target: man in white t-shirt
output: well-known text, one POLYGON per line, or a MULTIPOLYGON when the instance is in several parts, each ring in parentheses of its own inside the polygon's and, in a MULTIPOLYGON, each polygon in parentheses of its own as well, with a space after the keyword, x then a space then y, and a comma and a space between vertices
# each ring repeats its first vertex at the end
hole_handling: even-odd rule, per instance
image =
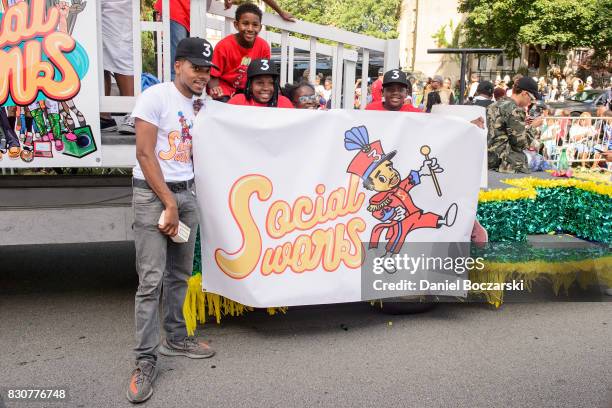
POLYGON ((139 285, 135 298, 135 315, 137 344, 135 348, 136 367, 130 377, 127 393, 128 400, 135 403, 147 400, 153 392, 152 385, 158 371, 157 352, 167 356, 185 356, 191 358, 205 358, 214 356, 214 351, 204 342, 188 337, 182 310, 187 288, 187 282, 192 272, 196 233, 198 228, 198 209, 194 184, 194 172, 192 158, 192 126, 195 116, 203 104, 206 87, 210 77, 210 68, 215 66, 212 62, 213 46, 203 38, 184 38, 177 46, 174 68, 176 73, 174 81, 151 86, 139 96, 132 114, 135 119, 137 164, 133 171, 134 230, 136 253, 136 267, 139 278, 139 285), (187 243, 175 243, 169 238, 177 235, 179 219, 192 230, 187 243), (166 335, 160 346, 159 310, 161 296, 163 324, 166 335), (159 225, 161 212, 164 212, 163 224, 159 225))

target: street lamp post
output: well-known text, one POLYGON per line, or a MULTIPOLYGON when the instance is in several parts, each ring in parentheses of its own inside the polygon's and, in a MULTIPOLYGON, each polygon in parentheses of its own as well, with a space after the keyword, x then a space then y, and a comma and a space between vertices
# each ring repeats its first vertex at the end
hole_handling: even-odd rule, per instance
POLYGON ((464 96, 466 84, 465 83, 465 78, 467 58, 467 54, 499 54, 503 53, 503 49, 493 48, 444 48, 440 49, 429 49, 426 51, 430 54, 461 54, 460 77, 460 104, 463 104, 464 100, 464 96))

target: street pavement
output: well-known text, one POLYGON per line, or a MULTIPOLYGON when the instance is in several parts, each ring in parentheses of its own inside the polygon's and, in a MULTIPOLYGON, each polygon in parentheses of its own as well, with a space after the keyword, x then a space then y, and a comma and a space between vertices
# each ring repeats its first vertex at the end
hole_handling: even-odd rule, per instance
MULTIPOLYGON (((428 313, 413 315, 388 315, 365 303, 292 308, 284 315, 269 316, 261 311, 200 326, 198 333, 219 351, 211 360, 160 357, 161 372, 155 384, 155 393, 145 407, 521 407, 611 408, 612 404, 612 302, 507 303, 498 311, 481 304, 443 304, 428 313)), ((0 247, 0 389, 15 388, 68 388, 69 401, 59 404, 3 401, 6 407, 130 407, 124 395, 132 366, 133 326, 133 297, 137 283, 134 268, 133 242, 100 244, 23 247, 0 247)))

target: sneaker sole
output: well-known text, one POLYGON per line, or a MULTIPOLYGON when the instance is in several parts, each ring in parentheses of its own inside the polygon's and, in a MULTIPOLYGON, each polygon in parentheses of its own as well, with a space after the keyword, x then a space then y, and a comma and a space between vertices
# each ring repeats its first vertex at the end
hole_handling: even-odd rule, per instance
POLYGON ((213 357, 215 354, 215 352, 210 353, 212 354, 207 355, 195 354, 184 351, 176 350, 172 350, 168 348, 163 345, 161 345, 159 349, 159 353, 165 356, 173 357, 176 356, 182 356, 187 357, 193 359, 203 359, 213 357))
POLYGON ((141 400, 137 400, 130 398, 129 389, 126 396, 129 402, 133 403, 134 404, 139 404, 147 401, 151 397, 153 393, 153 389, 151 388, 150 392, 141 400))
POLYGON ((114 127, 110 127, 102 129, 101 130, 102 133, 115 132, 118 130, 117 126, 112 126, 114 127))

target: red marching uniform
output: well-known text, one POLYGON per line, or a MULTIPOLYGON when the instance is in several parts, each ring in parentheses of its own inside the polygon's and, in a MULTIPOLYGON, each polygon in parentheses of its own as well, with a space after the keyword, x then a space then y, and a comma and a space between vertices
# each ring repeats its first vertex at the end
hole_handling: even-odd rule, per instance
MULTIPOLYGON (((374 217, 382 221, 372 229, 369 248, 377 248, 382 233, 387 230, 385 237, 387 241, 386 248, 387 252, 395 253, 399 252, 409 232, 419 228, 438 228, 438 222, 442 216, 430 212, 425 213, 415 205, 409 193, 412 188, 420 183, 419 171, 413 170, 407 178, 401 180, 399 184, 390 190, 379 192, 370 199, 368 209, 374 217), (400 208, 403 208, 405 218, 399 221, 393 219, 400 208)), ((353 128, 345 133, 345 147, 350 150, 360 150, 348 166, 347 172, 357 175, 364 180, 368 179, 374 170, 385 160, 390 160, 396 155, 395 150, 386 155, 379 140, 370 143, 366 128, 361 126, 353 128)))
POLYGON ((386 252, 399 253, 408 233, 413 230, 420 228, 437 228, 440 215, 429 212, 425 213, 419 208, 413 202, 409 192, 414 186, 420 184, 418 172, 412 171, 410 175, 399 183, 396 187, 391 190, 378 193, 371 198, 368 209, 374 217, 384 222, 378 224, 373 228, 370 239, 370 248, 377 248, 380 237, 385 229, 388 230, 385 237, 387 241, 386 252), (396 221, 392 220, 396 208, 402 207, 405 211, 405 218, 400 221, 396 221))

